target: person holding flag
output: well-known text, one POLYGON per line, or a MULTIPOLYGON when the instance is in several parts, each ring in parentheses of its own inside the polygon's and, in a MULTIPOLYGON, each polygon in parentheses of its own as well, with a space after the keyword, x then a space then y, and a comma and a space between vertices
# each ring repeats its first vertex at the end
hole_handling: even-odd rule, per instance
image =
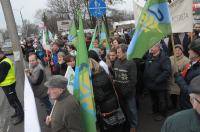
POLYGON ((66 88, 67 84, 67 80, 64 76, 58 75, 53 75, 46 83, 45 81, 45 86, 48 87, 48 93, 51 99, 55 100, 54 106, 50 115, 51 116, 47 116, 46 121, 46 125, 48 125, 51 129, 52 132, 84 132, 83 126, 81 120, 80 106, 76 99, 70 94, 66 88))

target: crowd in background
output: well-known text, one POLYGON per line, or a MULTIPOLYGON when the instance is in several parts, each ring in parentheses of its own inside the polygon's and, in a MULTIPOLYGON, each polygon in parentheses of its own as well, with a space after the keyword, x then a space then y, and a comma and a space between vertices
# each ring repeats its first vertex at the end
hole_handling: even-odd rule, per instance
MULTIPOLYGON (((117 31, 109 38, 110 49, 108 53, 105 46, 100 44, 97 36, 96 40, 93 43, 93 48, 88 51, 89 63, 91 70, 91 76, 97 113, 97 123, 101 132, 136 132, 138 125, 138 111, 140 111, 140 104, 141 96, 150 96, 152 107, 152 117, 156 121, 164 120, 168 115, 168 111, 175 109, 178 111, 192 108, 189 98, 189 93, 190 89, 189 87, 191 80, 200 74, 200 47, 199 30, 195 28, 192 33, 187 33, 173 34, 173 40, 175 45, 172 45, 172 37, 168 36, 156 44, 145 54, 143 58, 136 58, 132 60, 126 60, 126 53, 131 36, 124 34, 119 35, 117 31), (107 114, 119 108, 121 108, 126 118, 126 120, 114 127, 107 127, 102 120, 102 116, 107 114)), ((47 93, 47 87, 45 90, 44 85, 40 86, 41 82, 46 80, 44 67, 50 71, 52 75, 58 75, 65 76, 68 65, 75 71, 76 59, 76 49, 74 45, 67 40, 67 36, 63 36, 57 40, 49 41, 50 49, 45 49, 43 46, 39 37, 25 41, 21 46, 25 59, 29 62, 29 66, 33 73, 31 74, 37 74, 37 81, 29 75, 29 80, 32 86, 38 87, 33 90, 35 96, 40 98, 45 103, 47 114, 49 114, 52 108, 52 105, 49 101, 49 96, 41 93, 47 93)), ((92 37, 88 32, 85 36, 86 45, 88 50, 89 48, 92 37)))

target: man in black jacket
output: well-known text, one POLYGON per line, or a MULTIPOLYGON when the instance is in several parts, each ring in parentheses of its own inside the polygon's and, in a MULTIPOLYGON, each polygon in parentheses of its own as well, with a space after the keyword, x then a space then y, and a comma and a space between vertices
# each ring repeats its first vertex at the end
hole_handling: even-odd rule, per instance
POLYGON ((118 59, 116 61, 114 65, 114 77, 117 90, 118 88, 118 93, 122 100, 124 104, 122 104, 122 106, 124 105, 124 109, 126 113, 130 127, 130 128, 129 132, 136 132, 137 124, 138 124, 137 115, 136 100, 135 96, 136 92, 136 85, 135 87, 137 80, 137 68, 135 63, 136 62, 127 60, 126 55, 127 49, 127 45, 123 44, 120 44, 118 49, 117 50, 117 55, 118 59))
POLYGON ((146 89, 148 89, 151 97, 152 105, 152 110, 153 114, 156 114, 155 119, 157 121, 163 120, 166 115, 167 109, 167 97, 168 81, 170 77, 171 73, 171 65, 169 57, 168 57, 161 51, 160 47, 160 43, 158 43, 150 49, 150 53, 145 63, 144 80, 144 84, 146 89))
POLYGON ((10 59, 6 57, 2 51, 0 49, 0 86, 3 90, 7 98, 9 103, 15 110, 15 114, 10 117, 12 118, 16 118, 14 125, 16 125, 20 123, 24 120, 24 114, 22 106, 17 96, 15 88, 16 83, 15 72, 15 68, 13 63, 10 59))
POLYGON ((190 102, 189 97, 188 91, 190 90, 189 85, 192 79, 197 76, 200 75, 200 39, 195 39, 197 40, 192 41, 191 46, 189 48, 189 55, 190 63, 187 64, 184 69, 181 73, 175 73, 175 80, 178 85, 180 88, 180 105, 181 109, 187 109, 192 108, 192 106, 190 102))

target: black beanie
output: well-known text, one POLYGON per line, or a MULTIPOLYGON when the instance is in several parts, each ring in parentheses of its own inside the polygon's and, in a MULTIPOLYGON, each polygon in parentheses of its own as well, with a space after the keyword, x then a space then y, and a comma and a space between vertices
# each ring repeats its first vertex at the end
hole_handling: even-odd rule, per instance
POLYGON ((190 45, 189 48, 191 50, 199 54, 200 56, 200 38, 193 40, 190 45))
POLYGON ((88 57, 94 59, 95 61, 100 62, 101 60, 99 56, 94 50, 90 50, 88 53, 88 57))

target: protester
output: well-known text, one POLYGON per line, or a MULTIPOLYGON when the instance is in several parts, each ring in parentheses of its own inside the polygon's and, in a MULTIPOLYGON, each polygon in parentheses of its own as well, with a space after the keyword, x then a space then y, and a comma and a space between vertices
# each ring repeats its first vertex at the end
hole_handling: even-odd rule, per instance
POLYGON ((118 93, 121 98, 121 105, 126 113, 130 128, 129 132, 136 132, 136 127, 137 129, 138 123, 137 112, 135 95, 136 93, 136 87, 135 87, 137 80, 137 68, 135 63, 136 62, 127 60, 126 56, 127 48, 128 48, 127 45, 123 44, 120 44, 117 50, 117 55, 118 59, 116 61, 114 65, 114 73, 115 73, 114 77, 116 88, 118 89, 118 93))
POLYGON ((9 104, 13 107, 15 111, 14 115, 11 116, 11 118, 16 118, 14 125, 20 124, 24 119, 24 112, 21 104, 17 96, 15 88, 16 82, 15 72, 15 68, 13 62, 8 58, 7 58, 2 50, 0 50, 0 86, 3 90, 8 100, 9 104))
POLYGON ((116 49, 117 51, 117 47, 118 48, 120 43, 118 38, 114 38, 112 44, 112 48, 116 49))
POLYGON ((67 65, 67 66, 71 66, 74 71, 75 71, 75 66, 76 64, 75 57, 71 55, 67 55, 64 59, 67 65))
POLYGON ((100 50, 99 49, 101 59, 105 62, 106 60, 106 48, 105 47, 101 47, 100 50))
POLYGON ((144 79, 144 87, 149 91, 151 99, 152 105, 152 114, 154 114, 155 115, 154 120, 156 121, 160 121, 164 119, 167 115, 167 98, 168 92, 169 80, 171 73, 171 65, 169 57, 165 55, 161 49, 160 48, 160 43, 155 44, 150 50, 150 53, 145 61, 144 79))
POLYGON ((39 58, 43 65, 44 67, 46 64, 46 63, 44 59, 45 55, 45 51, 42 45, 38 42, 36 42, 35 45, 36 45, 35 50, 35 52, 38 58, 39 58))
POLYGON ((178 44, 176 45, 175 46, 175 51, 174 56, 171 56, 170 58, 172 70, 172 74, 171 75, 169 89, 170 97, 172 104, 172 108, 175 109, 179 106, 180 106, 179 103, 180 103, 179 101, 180 89, 176 83, 175 82, 174 77, 174 73, 178 71, 182 71, 186 64, 189 63, 189 58, 185 57, 183 53, 183 49, 182 45, 178 44))
POLYGON ((46 121, 46 125, 48 125, 51 129, 52 132, 84 132, 84 131, 81 119, 80 107, 78 102, 76 100, 66 89, 67 84, 67 80, 64 76, 58 75, 53 75, 45 84, 45 86, 48 87, 48 93, 51 99, 55 100, 54 109, 52 110, 52 114, 51 116, 47 116, 46 121))
POLYGON ((99 43, 98 39, 95 39, 93 42, 93 48, 99 48, 99 43))
POLYGON ((109 69, 107 64, 101 59, 100 54, 96 49, 93 49, 89 51, 88 56, 88 57, 93 59, 98 62, 101 67, 105 70, 108 75, 109 73, 109 69))
POLYGON ((187 47, 189 47, 193 39, 194 40, 195 40, 199 38, 199 31, 195 29, 194 28, 193 32, 185 33, 185 35, 183 39, 183 45, 184 53, 188 58, 189 54, 188 55, 189 48, 187 47))
POLYGON ((106 128, 108 127, 104 124, 102 119, 100 118, 104 115, 103 114, 107 116, 112 116, 111 112, 118 108, 119 107, 117 101, 116 94, 113 87, 112 81, 110 78, 99 64, 99 63, 92 59, 89 60, 89 61, 92 73, 92 82, 93 86, 94 96, 97 112, 100 115, 97 115, 100 123, 100 131, 103 132, 123 132, 122 128, 123 122, 121 125, 117 125, 110 128, 106 128))
POLYGON ((57 73, 55 73, 56 68, 55 70, 55 65, 58 64, 58 53, 60 50, 58 43, 54 42, 53 41, 52 47, 51 60, 50 65, 52 68, 51 67, 52 71, 51 71, 53 75, 57 73))
POLYGON ((200 39, 195 39, 197 40, 192 41, 191 46, 189 48, 189 55, 190 63, 186 64, 186 65, 181 73, 179 72, 177 72, 174 74, 176 83, 177 83, 180 88, 180 105, 181 109, 187 109, 192 107, 192 106, 189 100, 189 96, 188 92, 190 88, 189 87, 190 81, 196 76, 200 75, 200 39))
POLYGON ((47 94, 47 87, 44 86, 44 82, 45 82, 47 78, 45 72, 45 71, 42 65, 40 64, 38 59, 35 53, 31 53, 29 56, 29 69, 25 69, 25 72, 29 80, 32 87, 33 93, 34 91, 34 96, 40 99, 40 101, 44 103, 46 110, 47 114, 49 115, 51 111, 52 107, 52 105, 49 99, 49 96, 47 94))
POLYGON ((25 60, 28 61, 29 54, 35 52, 35 50, 33 46, 33 40, 28 40, 30 41, 27 41, 25 48, 25 60))
POLYGON ((114 69, 114 64, 117 59, 117 50, 115 49, 111 49, 108 54, 107 57, 108 55, 106 62, 109 68, 109 72, 110 72, 113 77, 114 75, 114 71, 113 67, 114 69))
POLYGON ((67 67, 66 63, 64 59, 65 57, 65 53, 63 52, 58 52, 57 57, 58 55, 58 62, 55 66, 55 69, 54 74, 57 75, 63 75, 64 76, 66 72, 67 68, 67 67))
POLYGON ((190 84, 190 92, 189 90, 190 96, 190 101, 192 105, 192 109, 185 110, 177 113, 167 118, 167 119, 162 127, 161 132, 178 132, 176 131, 185 132, 200 132, 200 76, 195 76, 197 77, 193 78, 190 84))
POLYGON ((73 56, 76 56, 77 52, 76 54, 76 48, 72 45, 68 45, 67 48, 69 54, 73 56))

